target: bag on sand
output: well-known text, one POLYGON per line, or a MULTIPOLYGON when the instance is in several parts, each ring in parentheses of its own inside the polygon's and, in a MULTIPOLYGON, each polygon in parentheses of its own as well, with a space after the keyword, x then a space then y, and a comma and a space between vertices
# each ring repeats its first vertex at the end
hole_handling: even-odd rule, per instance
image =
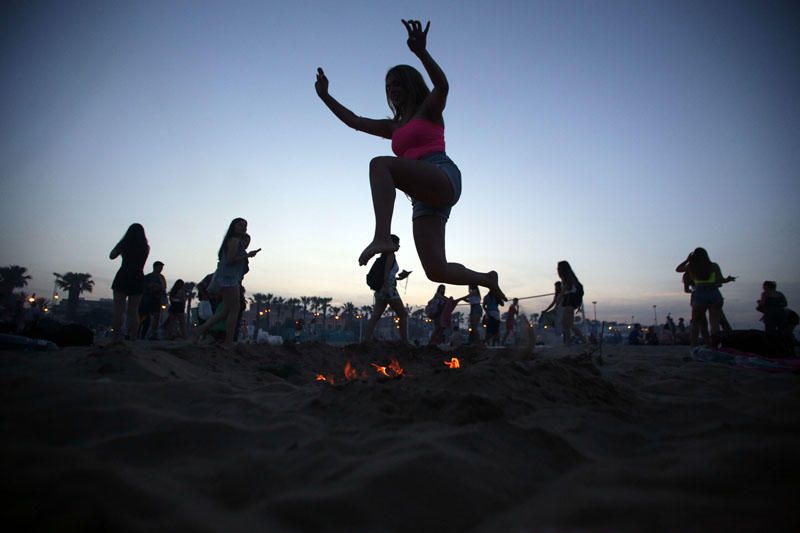
POLYGON ((385 255, 381 254, 375 261, 369 271, 366 277, 367 285, 374 291, 379 291, 383 287, 385 279, 384 278, 386 259, 385 255))

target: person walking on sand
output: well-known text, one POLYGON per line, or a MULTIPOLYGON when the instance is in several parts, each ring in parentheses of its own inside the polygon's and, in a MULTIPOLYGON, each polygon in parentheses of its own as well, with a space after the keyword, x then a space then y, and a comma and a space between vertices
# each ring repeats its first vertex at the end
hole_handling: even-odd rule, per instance
MULTIPOLYGON (((395 256, 395 252, 383 252, 373 267, 378 269, 382 264, 383 268, 380 273, 382 282, 378 290, 374 290, 374 303, 373 312, 367 324, 364 342, 371 342, 375 327, 382 316, 387 306, 391 308, 399 319, 399 330, 402 344, 408 344, 407 329, 407 322, 408 314, 397 289, 397 281, 407 278, 410 273, 404 270, 398 274, 399 266, 395 256)), ((400 239, 393 233, 390 237, 399 250, 400 239)))
MULTIPOLYGON (((503 337, 501 341, 501 345, 505 345, 507 339, 509 335, 514 335, 514 332, 516 324, 516 318, 519 312, 518 299, 514 298, 511 305, 510 305, 506 315, 506 330, 503 337)), ((512 345, 514 340, 512 336, 512 345)))
POLYGON ((112 342, 116 343, 121 341, 123 337, 122 331, 123 315, 127 316, 127 337, 132 340, 137 338, 139 323, 138 311, 143 291, 144 277, 143 268, 149 254, 150 249, 143 226, 137 222, 130 225, 125 234, 116 246, 110 251, 109 258, 113 260, 122 255, 122 263, 112 283, 114 312, 112 324, 113 333, 112 342))
POLYGON ((481 305, 481 297, 478 285, 472 284, 469 287, 469 293, 466 301, 470 304, 469 327, 469 335, 468 344, 478 344, 480 341, 480 330, 479 330, 483 313, 481 305))
POLYGON ((724 277, 718 264, 711 261, 705 248, 699 247, 688 255, 686 259, 676 267, 676 272, 688 274, 688 281, 684 282, 685 287, 690 284, 693 288, 691 295, 692 316, 691 325, 691 346, 698 345, 698 338, 702 336, 704 344, 710 345, 709 331, 703 325, 707 312, 711 338, 719 334, 721 315, 724 300, 719 290, 722 284, 735 281, 735 277, 730 276, 724 277))
POLYGON ((141 325, 139 335, 141 339, 147 338, 148 331, 152 328, 149 339, 153 340, 157 339, 161 320, 162 302, 164 300, 166 292, 166 280, 162 273, 164 265, 162 261, 155 261, 152 266, 152 272, 144 276, 144 286, 139 311, 141 318, 141 325))
POLYGON ((552 302, 540 313, 540 322, 547 324, 549 320, 552 320, 552 325, 557 335, 561 335, 562 310, 561 306, 562 282, 557 280, 554 284, 554 290, 552 302), (548 315, 552 308, 552 316, 548 315))
POLYGON ((224 321, 226 334, 223 347, 228 348, 233 347, 240 302, 240 286, 248 260, 256 255, 261 249, 247 252, 244 246, 244 237, 247 232, 247 221, 242 218, 235 218, 230 224, 218 252, 218 264, 209 288, 209 292, 220 292, 222 300, 215 313, 212 317, 197 328, 196 333, 196 340, 201 338, 216 323, 224 321))
POLYGON ((182 279, 177 279, 168 293, 170 304, 168 308, 168 318, 164 325, 164 330, 166 338, 171 340, 178 336, 184 339, 186 338, 186 318, 185 314, 186 302, 186 293, 185 284, 182 279))
POLYGON ((585 342, 585 338, 579 328, 574 325, 574 315, 582 306, 582 300, 584 292, 583 287, 567 261, 560 261, 557 265, 557 270, 562 286, 561 296, 562 320, 561 324, 564 344, 569 346, 572 342, 572 335, 574 334, 583 342, 585 342))
POLYGON ((499 307, 499 302, 494 298, 493 293, 489 292, 484 296, 483 303, 484 317, 486 321, 486 331, 485 342, 486 346, 492 346, 496 345, 499 339, 500 316, 499 307))
POLYGON ((426 48, 430 21, 423 30, 420 20, 402 20, 408 34, 407 46, 420 60, 434 85, 430 91, 419 71, 408 65, 397 65, 386 73, 385 84, 387 101, 394 115, 392 119, 375 120, 357 116, 330 95, 328 79, 322 69, 318 67, 315 86, 317 94, 335 116, 348 126, 362 132, 392 140, 392 148, 397 157, 384 156, 371 159, 369 172, 375 221, 374 237, 357 259, 364 266, 373 255, 398 250, 390 235, 396 188, 411 197, 413 209, 413 233, 418 255, 427 276, 431 281, 456 285, 474 284, 487 287, 501 303, 506 298, 499 286, 497 272, 480 273, 473 271, 458 263, 448 262, 445 249, 445 228, 451 210, 461 195, 461 172, 445 152, 443 113, 449 89, 447 78, 426 48))

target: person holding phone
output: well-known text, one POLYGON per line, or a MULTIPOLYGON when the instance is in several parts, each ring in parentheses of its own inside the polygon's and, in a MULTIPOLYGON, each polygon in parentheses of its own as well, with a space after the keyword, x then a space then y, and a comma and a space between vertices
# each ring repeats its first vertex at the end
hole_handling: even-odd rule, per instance
POLYGON ((241 282, 249 267, 249 259, 256 256, 260 249, 249 252, 245 249, 249 243, 247 232, 247 221, 242 218, 236 218, 230 224, 218 252, 218 265, 208 289, 211 292, 218 292, 221 296, 221 302, 213 316, 197 328, 196 340, 201 339, 212 325, 224 320, 226 334, 223 347, 227 349, 233 348, 239 312, 241 289, 241 282))

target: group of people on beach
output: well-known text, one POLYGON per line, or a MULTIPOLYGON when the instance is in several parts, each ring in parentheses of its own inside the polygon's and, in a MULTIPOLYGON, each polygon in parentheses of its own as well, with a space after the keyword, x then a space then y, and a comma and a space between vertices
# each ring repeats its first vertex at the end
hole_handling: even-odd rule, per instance
MULTIPOLYGON (((359 131, 391 140, 394 156, 375 157, 370 163, 369 174, 375 222, 373 238, 358 257, 358 263, 365 266, 372 256, 398 251, 399 241, 392 238, 391 226, 396 190, 400 190, 411 198, 413 209, 412 222, 415 245, 424 270, 430 280, 444 284, 484 286, 500 304, 506 300, 495 271, 477 272, 461 264, 448 261, 445 249, 445 227, 451 210, 461 195, 461 171, 445 152, 443 113, 449 90, 447 78, 426 47, 430 21, 423 27, 419 20, 403 20, 409 50, 421 61, 434 87, 429 89, 420 72, 409 65, 398 65, 388 71, 385 78, 386 99, 394 117, 390 119, 371 119, 358 116, 335 99, 329 92, 329 80, 321 67, 317 69, 315 89, 320 99, 344 124, 359 131)), ((218 264, 212 284, 222 295, 222 309, 197 330, 201 336, 216 322, 226 321, 226 344, 232 344, 237 315, 231 311, 238 305, 240 280, 246 271, 247 260, 257 252, 248 252, 243 244, 247 223, 242 219, 234 219, 218 252, 218 264)), ((129 244, 125 237, 111 253, 111 258, 123 256, 123 264, 114 285, 115 311, 114 325, 115 337, 119 340, 123 312, 127 309, 129 320, 128 335, 136 320, 130 320, 138 306, 143 265, 149 251, 142 227, 138 224, 136 244, 129 244)), ((388 286, 380 301, 385 306, 392 305, 391 290, 388 286)))
MULTIPOLYGON (((161 311, 167 304, 166 280, 162 273, 164 264, 159 261, 153 262, 153 271, 146 275, 142 272, 150 250, 143 226, 135 222, 128 229, 123 237, 108 255, 111 260, 122 257, 122 263, 112 283, 114 310, 112 325, 112 343, 118 343, 125 339, 147 338, 148 329, 152 328, 150 338, 155 338, 161 321, 161 311), (127 319, 127 333, 122 332, 123 322, 127 319)), ((222 321, 225 325, 225 346, 233 345, 240 316, 243 290, 242 281, 249 268, 249 259, 254 257, 260 250, 246 251, 251 239, 247 232, 247 221, 238 217, 230 223, 219 249, 217 269, 197 285, 202 300, 216 303, 214 311, 196 330, 195 336, 200 339, 211 327, 222 321)), ((167 335, 187 338, 185 313, 187 293, 184 281, 178 278, 168 293, 169 300, 168 317, 163 327, 167 335)))
MULTIPOLYGON (((446 335, 452 311, 458 301, 464 300, 470 305, 470 341, 475 343, 481 319, 486 327, 488 344, 499 342, 501 316, 498 309, 507 299, 499 285, 497 271, 479 272, 447 259, 445 240, 446 223, 461 194, 462 173, 445 151, 445 125, 443 116, 449 91, 448 79, 427 49, 429 22, 423 27, 419 20, 401 20, 407 33, 406 45, 422 64, 432 83, 429 89, 420 71, 408 65, 398 65, 389 69, 385 77, 385 95, 393 118, 373 119, 358 116, 332 96, 329 79, 321 67, 317 69, 315 88, 317 95, 336 117, 350 128, 390 140, 394 156, 378 156, 369 161, 369 179, 375 223, 372 239, 358 256, 358 263, 365 266, 373 256, 379 256, 382 264, 377 275, 383 280, 375 291, 375 310, 367 326, 366 339, 372 338, 377 321, 388 306, 399 318, 401 335, 405 341, 407 312, 397 291, 396 282, 409 274, 400 271, 395 256, 400 246, 399 239, 390 232, 397 189, 403 192, 411 199, 413 236, 419 259, 428 279, 441 285, 428 306, 437 323, 430 343, 436 343, 446 335), (455 300, 444 295, 445 284, 469 286, 468 294, 455 300), (488 290, 482 301, 479 286, 488 290)), ((110 258, 122 257, 122 264, 112 286, 114 293, 114 341, 121 340, 123 316, 127 310, 129 336, 134 339, 138 333, 140 304, 146 318, 159 314, 166 285, 156 263, 150 279, 146 280, 142 270, 150 251, 141 224, 133 224, 111 253, 110 258)), ((241 282, 248 269, 248 261, 260 250, 248 251, 247 221, 237 217, 231 222, 218 251, 216 271, 208 277, 206 291, 219 296, 219 303, 213 315, 196 330, 200 338, 217 323, 225 323, 225 345, 233 344, 242 294, 241 282)), ((723 276, 719 266, 711 261, 703 248, 697 248, 675 269, 683 274, 686 290, 691 293, 692 316, 691 335, 693 345, 701 338, 708 343, 725 323, 719 287, 736 279, 723 276)), ((582 308, 583 287, 567 260, 557 264, 558 277, 553 300, 543 312, 555 311, 565 344, 570 345, 574 338, 585 342, 584 334, 574 324, 575 313, 582 308)), ((179 279, 170 291, 170 316, 182 313, 182 283, 179 279)), ((506 314, 506 329, 502 343, 512 331, 520 309, 515 299, 506 314)), ((767 293, 764 306, 769 309, 773 298, 767 293)), ((176 320, 181 335, 185 320, 176 320)), ((768 321, 771 326, 775 314, 770 311, 768 321)))

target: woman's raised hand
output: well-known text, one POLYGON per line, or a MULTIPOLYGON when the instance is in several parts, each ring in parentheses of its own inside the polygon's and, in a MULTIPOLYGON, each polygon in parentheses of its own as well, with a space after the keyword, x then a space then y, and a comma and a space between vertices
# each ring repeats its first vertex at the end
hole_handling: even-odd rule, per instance
POLYGON ((430 25, 430 21, 427 22, 424 31, 422 28, 421 22, 417 20, 401 20, 408 32, 408 37, 407 44, 412 53, 419 56, 426 51, 426 43, 427 35, 430 25))
POLYGON ((318 68, 317 71, 315 86, 315 89, 319 97, 325 97, 328 93, 329 82, 322 68, 318 68))

